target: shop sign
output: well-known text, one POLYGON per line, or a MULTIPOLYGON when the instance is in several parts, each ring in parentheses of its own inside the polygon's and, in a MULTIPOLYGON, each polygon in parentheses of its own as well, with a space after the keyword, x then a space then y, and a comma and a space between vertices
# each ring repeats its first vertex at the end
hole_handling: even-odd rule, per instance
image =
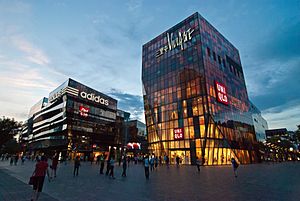
POLYGON ((174 129, 174 138, 175 140, 182 139, 183 139, 184 135, 183 134, 183 129, 181 128, 178 128, 174 129))
POLYGON ((156 57, 159 57, 165 53, 174 49, 178 47, 180 47, 182 51, 184 48, 184 44, 192 39, 192 34, 194 31, 194 29, 189 28, 187 31, 181 32, 179 30, 178 35, 179 36, 174 39, 173 38, 173 33, 169 34, 168 32, 167 35, 167 45, 164 46, 159 49, 156 53, 156 57))
POLYGON ((79 107, 80 116, 87 117, 88 116, 89 108, 82 106, 79 107))
POLYGON ((99 103, 107 106, 109 105, 109 101, 108 100, 103 98, 99 96, 97 96, 93 93, 87 93, 83 91, 80 94, 81 97, 88 100, 93 101, 97 103, 99 103))
POLYGON ((222 84, 216 81, 215 82, 216 89, 217 101, 226 105, 228 105, 228 101, 227 90, 225 86, 225 85, 222 84))

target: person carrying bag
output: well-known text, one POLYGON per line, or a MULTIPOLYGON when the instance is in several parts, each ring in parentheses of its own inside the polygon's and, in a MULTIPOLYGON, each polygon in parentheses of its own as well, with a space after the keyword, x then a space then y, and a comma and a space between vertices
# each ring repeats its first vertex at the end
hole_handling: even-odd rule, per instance
POLYGON ((42 156, 41 161, 38 161, 36 165, 35 169, 31 177, 30 176, 29 184, 32 185, 33 185, 33 192, 31 201, 37 201, 41 192, 43 187, 44 181, 46 175, 47 173, 49 183, 50 181, 49 173, 48 169, 48 165, 47 160, 45 156, 42 156))

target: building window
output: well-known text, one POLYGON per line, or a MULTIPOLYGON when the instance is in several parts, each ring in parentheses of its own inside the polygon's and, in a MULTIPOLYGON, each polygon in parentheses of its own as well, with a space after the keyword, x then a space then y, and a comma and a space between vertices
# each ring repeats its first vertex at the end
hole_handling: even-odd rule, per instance
POLYGON ((225 59, 221 60, 223 61, 223 67, 226 68, 226 64, 225 59))
POLYGON ((213 58, 215 62, 216 60, 216 54, 217 53, 213 52, 213 58))
POLYGON ((218 54, 218 62, 220 66, 221 64, 221 58, 218 54))
POLYGON ((210 49, 211 48, 207 47, 207 54, 210 59, 211 55, 210 49))

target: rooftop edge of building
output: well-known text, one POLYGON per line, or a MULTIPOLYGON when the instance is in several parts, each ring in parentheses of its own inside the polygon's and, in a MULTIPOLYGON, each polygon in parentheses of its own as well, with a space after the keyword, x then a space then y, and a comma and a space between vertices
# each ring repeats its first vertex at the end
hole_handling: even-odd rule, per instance
POLYGON ((239 55, 239 52, 237 48, 222 34, 207 20, 198 12, 196 12, 194 13, 181 21, 173 26, 169 28, 165 31, 158 35, 154 38, 142 45, 142 49, 143 47, 155 40, 162 35, 167 33, 172 29, 177 26, 178 26, 184 22, 185 21, 189 20, 191 18, 198 18, 203 20, 209 25, 211 29, 215 30, 224 40, 228 42, 228 44, 230 44, 237 52, 239 55))

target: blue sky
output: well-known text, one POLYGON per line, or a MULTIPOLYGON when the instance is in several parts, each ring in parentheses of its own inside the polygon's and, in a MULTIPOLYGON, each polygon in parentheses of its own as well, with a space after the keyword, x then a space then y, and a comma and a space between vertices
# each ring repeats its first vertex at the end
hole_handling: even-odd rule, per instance
POLYGON ((261 0, 248 1, 236 0, 218 1, 214 0, 182 1, 177 0, 169 1, 77 1, 73 0, 67 1, 28 1, 0 0, 0 114, 20 120, 25 120, 30 107, 69 77, 100 91, 111 95, 119 100, 119 107, 131 112, 133 117, 143 119, 143 111, 141 83, 141 57, 142 45, 193 13, 197 11, 222 33, 225 37, 239 49, 250 98, 259 109, 267 120, 270 128, 286 127, 291 130, 295 130, 300 121, 300 39, 300 0, 281 1, 261 0))

